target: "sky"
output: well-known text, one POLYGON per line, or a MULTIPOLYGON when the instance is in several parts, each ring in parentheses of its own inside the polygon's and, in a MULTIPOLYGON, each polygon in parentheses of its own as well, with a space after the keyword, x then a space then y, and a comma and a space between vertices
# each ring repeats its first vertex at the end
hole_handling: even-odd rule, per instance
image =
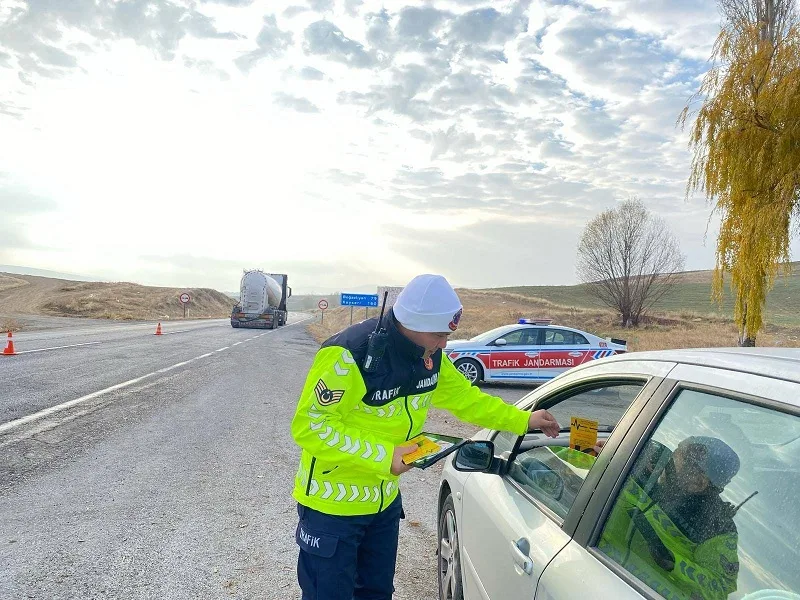
POLYGON ((2 0, 0 16, 0 263, 155 285, 237 289, 243 268, 288 273, 295 293, 345 291, 369 285, 401 285, 421 272, 441 273, 460 287, 575 284, 575 252, 582 229, 592 217, 635 194, 678 236, 688 269, 712 268, 718 225, 705 198, 684 195, 690 160, 687 133, 675 125, 680 112, 698 88, 720 25, 715 3, 696 0, 524 0, 520 1, 222 0, 2 0))

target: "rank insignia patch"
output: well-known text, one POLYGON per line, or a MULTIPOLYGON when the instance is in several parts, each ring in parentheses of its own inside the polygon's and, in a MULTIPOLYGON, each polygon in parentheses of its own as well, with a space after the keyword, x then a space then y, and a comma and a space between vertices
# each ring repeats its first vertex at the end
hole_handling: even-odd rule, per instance
POLYGON ((344 390, 330 390, 327 386, 324 381, 320 379, 315 387, 315 394, 318 401, 321 405, 326 406, 339 402, 342 398, 344 394, 344 390))

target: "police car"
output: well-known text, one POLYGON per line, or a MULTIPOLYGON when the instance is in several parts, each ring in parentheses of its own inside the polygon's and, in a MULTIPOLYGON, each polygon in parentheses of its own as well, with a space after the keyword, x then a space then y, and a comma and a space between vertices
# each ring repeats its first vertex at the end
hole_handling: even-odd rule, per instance
POLYGON ((580 330, 554 325, 550 319, 520 319, 517 324, 498 327, 467 340, 450 340, 444 350, 456 367, 472 383, 483 381, 542 383, 549 380, 571 368, 594 360, 627 352, 626 341, 612 338, 604 339, 580 330))

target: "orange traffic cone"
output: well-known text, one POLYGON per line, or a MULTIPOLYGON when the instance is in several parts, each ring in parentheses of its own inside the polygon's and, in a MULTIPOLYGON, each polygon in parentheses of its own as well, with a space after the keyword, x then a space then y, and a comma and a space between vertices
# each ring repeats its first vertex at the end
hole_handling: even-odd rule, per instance
POLYGON ((155 334, 156 335, 162 335, 162 331, 161 324, 159 321, 155 334))
POLYGON ((16 354, 12 337, 12 332, 8 330, 8 340, 6 348, 2 352, 3 355, 16 355, 16 354))

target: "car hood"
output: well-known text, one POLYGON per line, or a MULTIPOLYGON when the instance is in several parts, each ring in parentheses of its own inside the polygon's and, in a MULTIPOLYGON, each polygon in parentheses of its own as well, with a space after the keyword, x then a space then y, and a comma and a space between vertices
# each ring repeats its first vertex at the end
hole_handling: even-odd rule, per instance
POLYGON ((472 342, 468 340, 452 340, 447 342, 445 350, 446 353, 454 350, 461 349, 469 347, 482 347, 482 345, 478 343, 472 342))

